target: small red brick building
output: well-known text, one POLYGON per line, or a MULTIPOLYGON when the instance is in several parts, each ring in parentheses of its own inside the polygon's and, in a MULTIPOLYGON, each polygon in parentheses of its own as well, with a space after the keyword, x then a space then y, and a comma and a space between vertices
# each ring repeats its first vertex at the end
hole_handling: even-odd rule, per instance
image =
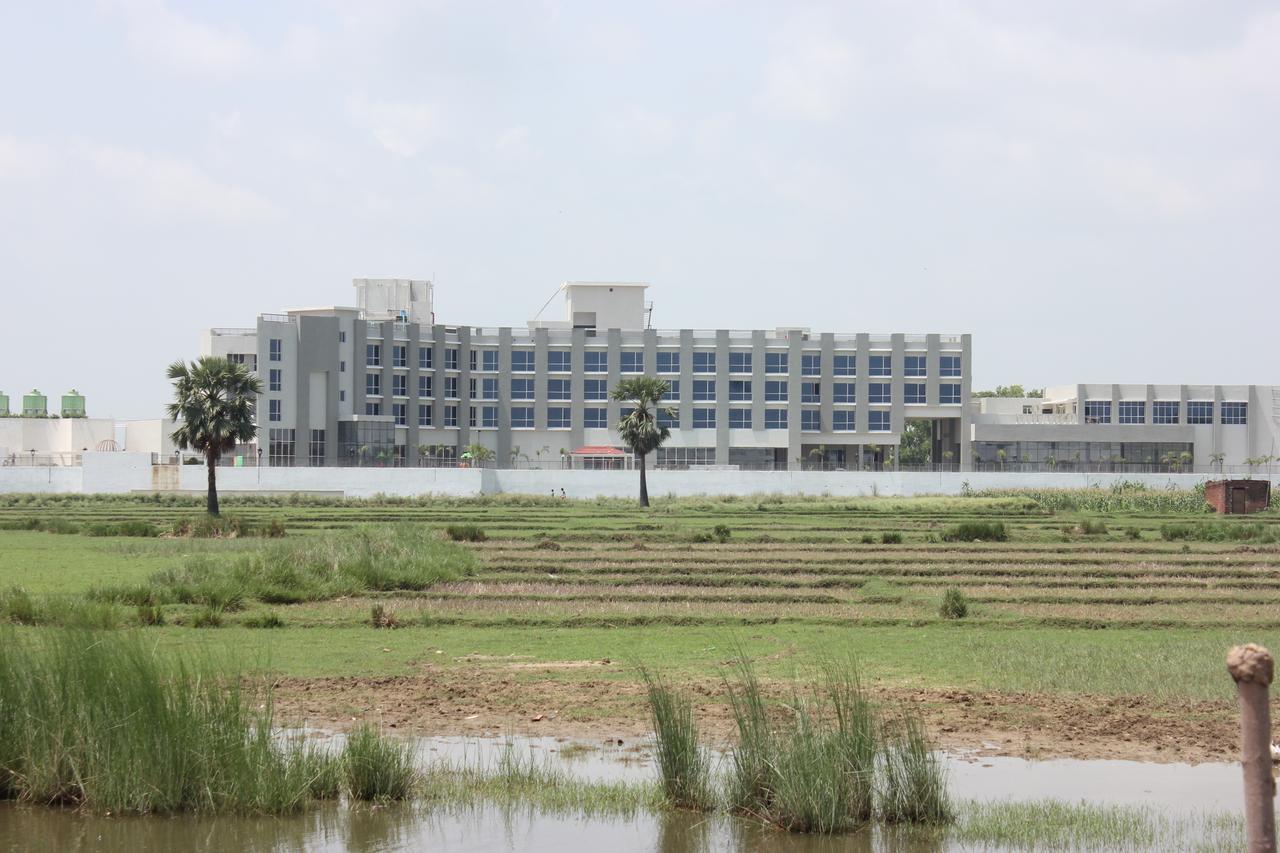
POLYGON ((1241 514, 1259 512, 1268 508, 1270 497, 1270 483, 1266 480, 1223 480, 1207 482, 1205 486, 1205 499, 1218 514, 1241 514))

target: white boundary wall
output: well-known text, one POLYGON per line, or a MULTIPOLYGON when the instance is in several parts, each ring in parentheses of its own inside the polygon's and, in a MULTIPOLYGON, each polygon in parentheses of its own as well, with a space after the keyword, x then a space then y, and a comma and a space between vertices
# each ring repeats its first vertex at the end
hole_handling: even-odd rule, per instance
MULTIPOLYGON (((218 468, 218 489, 225 494, 301 492, 345 497, 501 494, 558 495, 562 488, 570 498, 635 497, 639 485, 636 471, 439 469, 423 468, 273 468, 218 468)), ((650 471, 648 478, 651 496, 744 495, 761 494, 857 496, 902 496, 928 494, 959 495, 967 485, 971 489, 1110 487, 1115 481, 1140 482, 1154 489, 1189 489, 1213 476, 1205 474, 1122 474, 967 472, 764 472, 714 471, 650 471)), ((206 486, 205 466, 151 466, 149 453, 85 453, 83 467, 0 467, 0 493, 116 493, 169 491, 204 493, 206 486)))

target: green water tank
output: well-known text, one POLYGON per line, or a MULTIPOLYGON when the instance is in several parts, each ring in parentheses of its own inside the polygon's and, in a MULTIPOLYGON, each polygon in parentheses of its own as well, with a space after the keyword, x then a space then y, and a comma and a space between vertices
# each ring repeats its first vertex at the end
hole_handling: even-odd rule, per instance
POLYGON ((61 416, 65 418, 81 418, 86 417, 85 398, 73 388, 68 393, 63 395, 61 399, 61 416))
POLYGON ((42 417, 47 416, 47 397, 39 392, 38 389, 34 389, 29 393, 23 396, 23 417, 42 417))
POLYGON ((0 416, 9 416, 9 397, 1 392, 0 394, 0 416))

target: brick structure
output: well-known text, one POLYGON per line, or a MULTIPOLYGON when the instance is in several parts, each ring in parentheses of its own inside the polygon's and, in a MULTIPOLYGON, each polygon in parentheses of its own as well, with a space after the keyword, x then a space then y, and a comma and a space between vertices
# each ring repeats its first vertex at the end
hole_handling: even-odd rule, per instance
POLYGON ((1270 483, 1265 480, 1222 480, 1205 483, 1205 499, 1218 514, 1241 514, 1259 512, 1268 508, 1270 497, 1270 483))

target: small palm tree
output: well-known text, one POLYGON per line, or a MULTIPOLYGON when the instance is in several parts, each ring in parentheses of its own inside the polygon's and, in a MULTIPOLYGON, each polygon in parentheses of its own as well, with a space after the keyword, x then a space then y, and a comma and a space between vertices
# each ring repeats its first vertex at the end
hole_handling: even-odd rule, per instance
POLYGON ((174 400, 166 409, 169 418, 180 425, 170 436, 178 449, 199 451, 204 457, 208 468, 207 510, 212 516, 219 513, 216 483, 216 465, 223 453, 232 450, 237 444, 252 441, 258 432, 255 422, 256 399, 262 392, 262 383, 243 366, 220 357, 206 356, 189 364, 179 360, 168 366, 167 375, 174 385, 174 400))
MULTIPOLYGON (((620 381, 611 394, 614 400, 633 404, 633 410, 618 421, 617 428, 621 438, 637 458, 640 471, 640 507, 649 507, 645 462, 646 455, 655 450, 670 437, 670 429, 657 420, 658 404, 669 389, 669 384, 664 380, 646 376, 641 376, 620 381)), ((670 409, 664 409, 669 416, 674 417, 670 409)))

